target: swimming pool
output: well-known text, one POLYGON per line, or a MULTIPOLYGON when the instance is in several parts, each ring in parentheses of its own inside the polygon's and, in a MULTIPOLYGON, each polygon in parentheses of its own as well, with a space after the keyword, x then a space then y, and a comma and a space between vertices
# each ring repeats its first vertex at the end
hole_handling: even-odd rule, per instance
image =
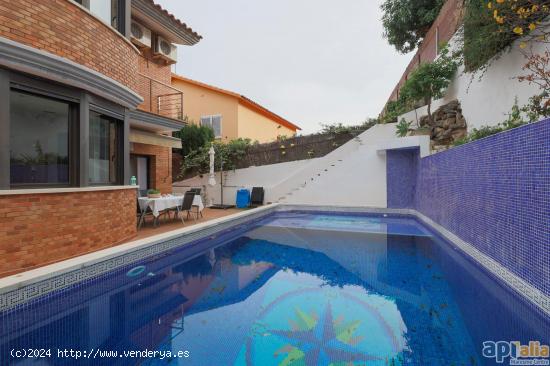
POLYGON ((50 356, 44 354, 38 360, 41 364, 68 365, 76 363, 75 352, 79 352, 78 364, 93 365, 335 365, 492 365, 495 360, 481 357, 482 342, 505 340, 527 342, 535 340, 548 344, 550 332, 548 319, 461 253, 411 217, 379 215, 289 211, 273 213, 263 218, 132 264, 0 313, 0 359, 3 364, 27 364, 30 359, 14 357, 13 350, 50 350, 50 356), (146 350, 150 353, 129 353, 146 350))

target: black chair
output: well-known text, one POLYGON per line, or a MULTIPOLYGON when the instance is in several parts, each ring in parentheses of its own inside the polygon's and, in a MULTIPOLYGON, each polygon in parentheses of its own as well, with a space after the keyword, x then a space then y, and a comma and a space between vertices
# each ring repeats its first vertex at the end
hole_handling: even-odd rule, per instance
POLYGON ((195 192, 195 194, 200 195, 201 191, 201 188, 193 188, 190 190, 195 192))
POLYGON ((251 197, 251 202, 250 206, 253 207, 257 207, 263 205, 264 201, 264 188, 262 187, 254 187, 252 188, 251 197))
POLYGON ((193 206, 194 196, 195 198, 195 192, 190 191, 185 193, 182 205, 180 209, 181 212, 187 211, 187 217, 188 219, 191 214, 196 214, 196 216, 195 220, 198 219, 199 211, 197 206, 193 206), (192 211, 193 207, 197 207, 197 211, 195 212, 192 211))

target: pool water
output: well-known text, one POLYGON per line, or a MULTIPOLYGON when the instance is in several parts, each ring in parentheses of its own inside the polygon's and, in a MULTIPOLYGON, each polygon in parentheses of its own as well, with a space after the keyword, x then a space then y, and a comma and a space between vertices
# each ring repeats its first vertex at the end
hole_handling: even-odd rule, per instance
MULTIPOLYGON (((550 330, 549 320, 491 278, 472 262, 411 218, 340 214, 280 212, 253 223, 117 271, 0 315, 0 360, 5 364, 40 364, 10 358, 10 349, 39 348, 84 350, 96 349, 121 351, 130 350, 188 351, 188 357, 172 357, 80 359, 77 364, 102 365, 284 365, 288 366, 309 365, 493 365, 494 360, 481 357, 482 342, 488 340, 540 341, 548 345, 550 330)), ((72 365, 77 361, 66 358, 52 357, 37 361, 53 365, 72 365)))

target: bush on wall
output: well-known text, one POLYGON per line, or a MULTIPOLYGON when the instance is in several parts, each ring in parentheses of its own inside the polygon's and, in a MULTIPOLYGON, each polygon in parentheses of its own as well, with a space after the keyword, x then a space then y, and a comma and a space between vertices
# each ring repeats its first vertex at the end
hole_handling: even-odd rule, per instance
POLYGON ((381 6, 383 12, 382 21, 384 29, 384 35, 390 44, 394 46, 400 53, 407 53, 416 49, 423 39, 440 12, 441 8, 445 1, 443 0, 386 0, 381 6))
POLYGON ((524 49, 530 40, 548 42, 548 28, 541 26, 541 22, 550 14, 548 0, 465 0, 464 29, 464 57, 465 71, 470 72, 484 70, 491 59, 509 48, 514 41, 523 36, 524 40, 520 45, 524 49))

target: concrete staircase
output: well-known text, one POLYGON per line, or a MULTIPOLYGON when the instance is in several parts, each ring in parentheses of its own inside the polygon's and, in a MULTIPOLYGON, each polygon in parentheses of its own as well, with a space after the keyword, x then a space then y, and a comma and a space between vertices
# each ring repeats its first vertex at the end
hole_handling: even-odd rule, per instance
POLYGON ((387 124, 383 125, 376 125, 322 158, 318 158, 294 172, 268 190, 266 201, 301 204, 386 207, 386 172, 385 155, 377 153, 377 145, 383 142, 395 139, 395 124, 387 124))

